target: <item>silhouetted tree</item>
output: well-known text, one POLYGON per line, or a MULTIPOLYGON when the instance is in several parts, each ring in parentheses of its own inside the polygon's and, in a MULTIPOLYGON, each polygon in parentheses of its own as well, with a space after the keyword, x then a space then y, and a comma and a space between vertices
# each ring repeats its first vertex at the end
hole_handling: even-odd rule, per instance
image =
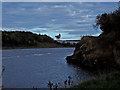
POLYGON ((99 15, 95 18, 97 19, 96 26, 97 28, 99 26, 101 30, 105 33, 108 33, 114 30, 115 31, 120 31, 120 4, 118 7, 118 10, 115 11, 110 13, 105 13, 101 15, 99 15))

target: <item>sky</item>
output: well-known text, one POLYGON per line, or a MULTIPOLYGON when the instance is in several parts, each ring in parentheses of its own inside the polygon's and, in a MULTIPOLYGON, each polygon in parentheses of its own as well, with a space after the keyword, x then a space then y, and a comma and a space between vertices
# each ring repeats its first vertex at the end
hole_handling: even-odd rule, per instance
POLYGON ((31 32, 44 35, 44 34, 48 35, 54 39, 56 38, 54 37, 60 33, 62 37, 61 36, 61 40, 80 40, 81 36, 86 35, 91 35, 95 36, 100 34, 102 31, 93 27, 93 26, 96 22, 96 16, 103 13, 109 13, 117 9, 118 7, 118 3, 116 2, 3 2, 2 7, 2 28, 3 30, 12 31, 31 31, 31 32))

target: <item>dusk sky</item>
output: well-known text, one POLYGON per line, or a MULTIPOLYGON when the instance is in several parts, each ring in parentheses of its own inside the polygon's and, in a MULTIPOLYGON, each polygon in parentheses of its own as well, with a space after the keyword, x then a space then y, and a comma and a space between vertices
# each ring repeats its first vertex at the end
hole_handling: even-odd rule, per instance
POLYGON ((83 2, 85 3, 79 2, 48 2, 25 2, 3 2, 2 7, 2 20, 3 30, 30 31, 35 33, 46 34, 55 39, 55 35, 58 35, 59 33, 62 35, 61 40, 79 40, 81 35, 98 35, 102 32, 100 30, 96 30, 93 26, 95 24, 96 16, 99 14, 106 13, 104 12, 109 13, 117 9, 118 7, 118 3, 116 2, 101 2, 103 3, 97 2, 83 2))

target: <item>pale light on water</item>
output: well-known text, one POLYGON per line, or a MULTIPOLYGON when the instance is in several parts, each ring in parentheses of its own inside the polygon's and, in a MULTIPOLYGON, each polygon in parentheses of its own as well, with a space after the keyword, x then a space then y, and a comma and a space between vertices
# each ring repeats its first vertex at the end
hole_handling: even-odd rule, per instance
POLYGON ((5 71, 3 75, 3 86, 6 88, 32 88, 33 86, 39 88, 48 88, 47 84, 50 79, 53 83, 59 83, 58 87, 64 87, 64 82, 67 78, 68 80, 68 76, 71 76, 74 83, 75 84, 76 84, 85 80, 91 79, 94 76, 91 76, 88 72, 83 70, 79 67, 72 65, 68 64, 65 59, 67 55, 71 55, 73 53, 74 49, 75 48, 43 48, 39 49, 19 49, 3 50, 3 57, 2 55, 3 62, 2 62, 5 67, 5 71))

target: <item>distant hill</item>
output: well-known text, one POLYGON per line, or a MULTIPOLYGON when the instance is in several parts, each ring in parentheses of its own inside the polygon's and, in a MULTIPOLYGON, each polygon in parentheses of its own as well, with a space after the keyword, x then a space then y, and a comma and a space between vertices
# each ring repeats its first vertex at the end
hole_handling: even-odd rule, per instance
POLYGON ((74 46, 70 44, 66 44, 60 43, 54 40, 50 37, 46 35, 44 35, 38 34, 40 35, 31 32, 19 31, 2 31, 2 47, 5 48, 46 48, 61 47, 72 47, 74 46))

